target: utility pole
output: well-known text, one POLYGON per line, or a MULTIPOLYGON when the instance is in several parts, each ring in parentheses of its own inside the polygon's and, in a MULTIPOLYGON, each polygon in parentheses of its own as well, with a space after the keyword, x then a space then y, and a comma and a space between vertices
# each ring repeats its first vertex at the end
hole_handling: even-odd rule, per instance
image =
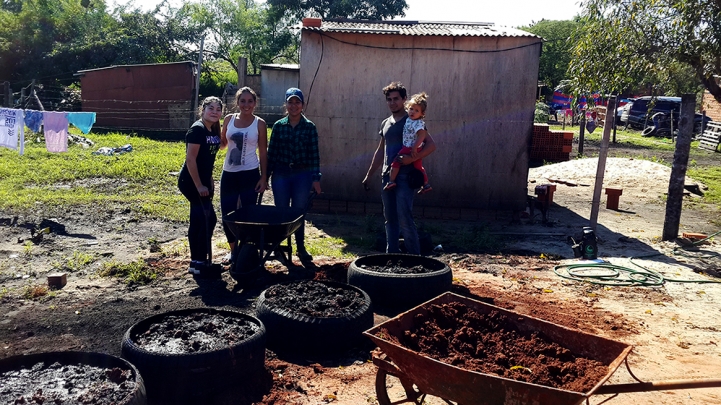
MULTIPOLYGON (((605 171, 606 160, 608 152, 610 133, 615 117, 609 114, 606 114, 603 130, 603 135, 599 153, 596 178, 593 194, 592 207, 590 219, 590 225, 594 232, 596 231, 599 210, 600 206, 601 190, 603 187, 603 183, 605 171)), ((614 109, 617 102, 616 96, 612 96, 609 100, 608 109, 614 109)))
POLYGON ((689 155, 694 122, 695 102, 695 95, 691 94, 683 94, 682 98, 679 122, 679 134, 677 139, 670 179, 669 184, 666 208, 666 212, 662 236, 663 241, 675 240, 678 236, 679 227, 682 207, 684 187, 689 155))

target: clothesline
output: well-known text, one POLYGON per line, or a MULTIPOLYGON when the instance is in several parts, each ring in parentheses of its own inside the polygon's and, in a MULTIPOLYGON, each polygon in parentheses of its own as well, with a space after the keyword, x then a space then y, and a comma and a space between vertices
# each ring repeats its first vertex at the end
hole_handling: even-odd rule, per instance
POLYGON ((23 109, 0 108, 0 145, 11 149, 18 150, 21 156, 24 152, 24 135, 25 125, 30 131, 39 133, 42 126, 45 137, 46 147, 49 152, 66 152, 68 147, 68 128, 71 123, 85 134, 89 133, 96 119, 96 112, 76 112, 42 111, 23 109))

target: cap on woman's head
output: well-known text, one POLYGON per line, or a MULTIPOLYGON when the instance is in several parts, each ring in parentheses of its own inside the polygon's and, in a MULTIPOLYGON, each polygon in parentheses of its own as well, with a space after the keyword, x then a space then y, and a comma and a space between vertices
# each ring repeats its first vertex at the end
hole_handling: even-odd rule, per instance
POLYGON ((286 91, 285 98, 287 102, 291 97, 296 97, 302 102, 300 103, 304 103, 304 98, 303 94, 301 90, 297 88, 290 88, 286 91))

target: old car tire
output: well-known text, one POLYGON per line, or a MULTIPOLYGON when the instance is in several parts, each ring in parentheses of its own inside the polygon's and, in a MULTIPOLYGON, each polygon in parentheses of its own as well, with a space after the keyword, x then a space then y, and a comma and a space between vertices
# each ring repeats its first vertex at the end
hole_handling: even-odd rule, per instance
POLYGON ((102 353, 82 352, 68 351, 66 352, 49 352, 14 356, 3 359, 0 359, 0 374, 10 371, 31 367, 40 362, 51 364, 57 362, 61 364, 83 364, 96 367, 111 368, 119 368, 132 371, 136 387, 131 393, 118 403, 118 405, 146 405, 147 401, 144 381, 136 367, 129 362, 121 358, 102 353))
POLYGON ((353 261, 348 268, 347 277, 348 283, 358 287, 367 292, 376 307, 398 310, 404 310, 413 307, 450 290, 452 282, 452 273, 450 268, 445 264, 435 259, 421 256, 402 254, 376 254, 362 257, 353 261), (413 274, 384 273, 364 269, 363 266, 385 266, 388 261, 401 259, 408 264, 413 266, 421 264, 433 270, 427 273, 413 274))
POLYGON ((207 397, 221 391, 230 384, 238 384, 247 377, 264 370, 265 354, 265 328, 262 322, 253 316, 234 311, 205 308, 196 308, 168 312, 152 316, 136 323, 126 331, 121 344, 122 357, 136 366, 145 379, 149 399, 162 399, 174 402, 198 402, 200 397, 207 397), (135 342, 138 335, 168 315, 183 316, 198 312, 243 318, 259 325, 258 331, 247 339, 222 349, 196 353, 168 354, 151 352, 140 347, 135 342))
POLYGON ((648 126, 643 130, 641 134, 643 137, 652 136, 653 136, 656 131, 656 127, 654 126, 648 126))
MULTIPOLYGON (((267 289, 261 293, 256 304, 256 315, 263 322, 267 329, 268 347, 278 352, 287 353, 321 354, 332 353, 347 349, 362 339, 362 332, 373 326, 373 314, 371 300, 367 293, 357 287, 342 283, 327 281, 317 281, 332 287, 351 289, 361 293, 365 302, 362 306, 349 315, 341 317, 314 317, 276 308, 269 305, 266 298, 267 289)), ((295 283, 290 281, 279 285, 295 283)))

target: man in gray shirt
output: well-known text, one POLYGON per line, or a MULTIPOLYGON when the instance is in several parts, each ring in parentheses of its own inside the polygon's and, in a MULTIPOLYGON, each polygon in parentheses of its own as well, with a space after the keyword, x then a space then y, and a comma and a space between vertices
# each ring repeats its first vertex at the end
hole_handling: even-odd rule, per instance
POLYGON ((382 89, 392 115, 381 122, 380 141, 366 176, 362 183, 366 186, 371 176, 382 166, 382 188, 388 183, 390 164, 394 159, 398 160, 402 165, 396 180, 397 186, 390 190, 382 191, 382 198, 385 221, 386 241, 386 253, 400 253, 399 242, 400 234, 402 233, 407 253, 420 255, 420 244, 412 214, 413 202, 416 192, 409 186, 408 173, 412 168, 410 164, 417 159, 421 159, 431 154, 437 148, 430 134, 426 138, 424 146, 415 159, 409 155, 397 155, 403 145, 402 141, 403 129, 405 122, 408 118, 405 108, 407 89, 399 82, 393 82, 382 89))

